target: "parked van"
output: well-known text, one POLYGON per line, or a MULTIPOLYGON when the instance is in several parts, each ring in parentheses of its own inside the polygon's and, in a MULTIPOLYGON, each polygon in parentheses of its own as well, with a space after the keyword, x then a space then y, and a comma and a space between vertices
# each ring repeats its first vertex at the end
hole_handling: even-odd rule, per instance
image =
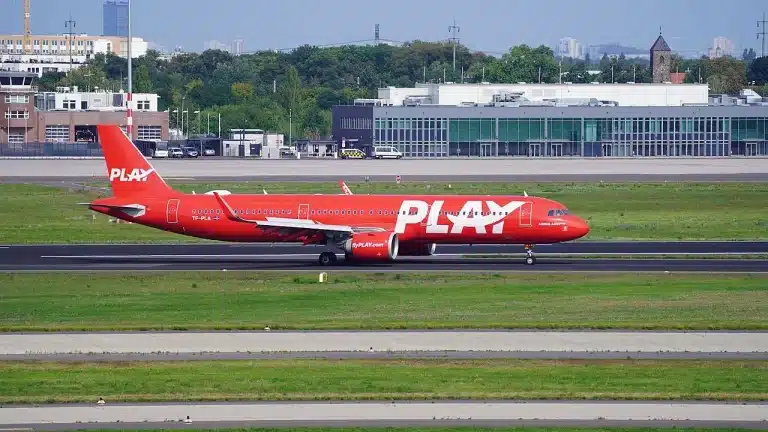
POLYGON ((371 154, 371 158, 378 159, 391 158, 398 159, 402 158, 402 153, 394 147, 386 146, 375 146, 371 154))

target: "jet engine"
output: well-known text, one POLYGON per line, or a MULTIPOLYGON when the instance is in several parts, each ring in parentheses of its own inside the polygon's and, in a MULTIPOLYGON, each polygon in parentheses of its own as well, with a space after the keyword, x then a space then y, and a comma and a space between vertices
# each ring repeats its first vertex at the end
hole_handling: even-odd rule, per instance
POLYGON ((399 247, 399 256, 430 256, 434 255, 436 248, 436 243, 406 242, 402 242, 399 247))
POLYGON ((386 261, 393 260, 398 256, 399 246, 399 241, 396 233, 390 232, 371 232, 367 233, 357 233, 345 242, 343 248, 347 257, 354 260, 369 261, 386 261))

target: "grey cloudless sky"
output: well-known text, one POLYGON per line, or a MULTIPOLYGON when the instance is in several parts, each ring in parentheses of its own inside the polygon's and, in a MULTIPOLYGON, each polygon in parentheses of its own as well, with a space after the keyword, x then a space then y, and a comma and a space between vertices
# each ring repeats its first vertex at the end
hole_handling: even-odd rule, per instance
MULTIPOLYGON (((705 53, 715 37, 722 36, 732 40, 739 56, 743 48, 754 48, 760 56, 761 43, 757 38, 757 23, 768 10, 768 0, 634 0, 538 0, 534 1, 510 0, 391 0, 380 2, 357 0, 132 0, 133 34, 169 49, 179 45, 188 51, 201 51, 208 40, 216 40, 229 45, 235 39, 244 39, 244 50, 290 48, 304 44, 322 45, 373 39, 375 24, 380 24, 381 38, 396 41, 445 39, 450 37, 448 28, 456 17, 461 42, 472 49, 498 54, 519 43, 554 46, 561 37, 572 37, 588 45, 615 43, 647 50, 658 35, 660 26, 671 48, 684 54, 705 53)), ((99 35, 102 30, 102 0, 31 0, 31 24, 33 34, 53 34, 67 32, 64 23, 71 16, 76 22, 76 31, 99 35)), ((3 12, 0 16, 0 33, 22 33, 23 0, 1 0, 3 12)))

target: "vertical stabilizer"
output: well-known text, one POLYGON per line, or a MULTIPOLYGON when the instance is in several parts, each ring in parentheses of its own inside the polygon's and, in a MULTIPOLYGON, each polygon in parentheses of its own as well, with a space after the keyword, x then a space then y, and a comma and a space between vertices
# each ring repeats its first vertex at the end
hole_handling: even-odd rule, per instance
POLYGON ((170 194, 172 190, 155 170, 149 162, 141 153, 119 126, 115 125, 97 125, 99 140, 104 155, 107 171, 107 175, 112 187, 113 193, 116 197, 131 196, 153 196, 170 194))

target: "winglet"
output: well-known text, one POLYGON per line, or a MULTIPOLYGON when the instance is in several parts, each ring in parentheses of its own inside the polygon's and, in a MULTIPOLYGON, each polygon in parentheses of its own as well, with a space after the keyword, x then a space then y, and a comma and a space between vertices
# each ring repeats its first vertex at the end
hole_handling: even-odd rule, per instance
POLYGON ((225 215, 229 220, 236 221, 242 221, 242 218, 238 217, 234 211, 224 199, 220 196, 218 192, 213 192, 214 197, 215 197, 222 209, 225 215))
POLYGON ((524 196, 527 197, 528 197, 528 195, 526 191, 524 191, 524 196))
POLYGON ((345 195, 353 195, 352 191, 350 190, 343 180, 339 180, 338 183, 345 195))

